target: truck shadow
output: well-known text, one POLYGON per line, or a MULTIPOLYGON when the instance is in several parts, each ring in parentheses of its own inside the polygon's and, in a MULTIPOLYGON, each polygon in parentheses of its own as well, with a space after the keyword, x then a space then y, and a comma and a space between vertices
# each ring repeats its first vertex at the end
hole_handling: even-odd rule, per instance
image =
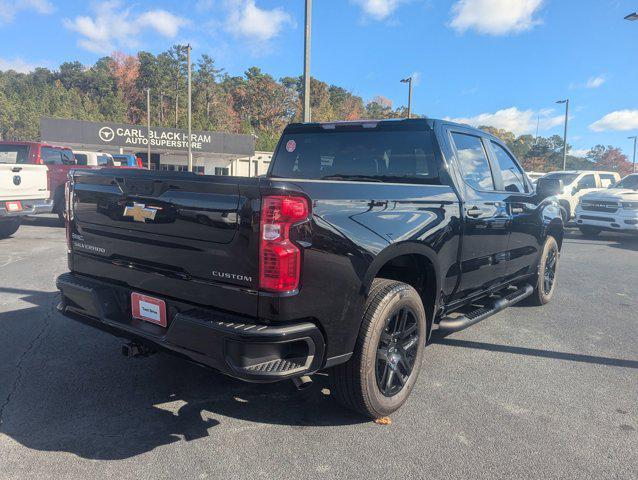
POLYGON ((590 244, 601 243, 612 248, 634 251, 638 251, 638 235, 609 232, 604 231, 594 237, 586 237, 577 229, 565 229, 565 243, 567 244, 571 243, 590 244))
POLYGON ((216 442, 228 436, 227 430, 236 431, 254 429, 257 436, 262 433, 264 424, 287 426, 297 429, 362 423, 368 420, 344 409, 329 395, 327 375, 316 374, 312 388, 301 392, 296 391, 290 382, 257 385, 235 380, 175 357, 160 354, 144 359, 128 360, 119 353, 120 340, 63 318, 53 307, 57 301, 57 293, 0 288, 0 295, 19 294, 22 301, 32 303, 32 307, 0 313, 0 373, 3 379, 0 385, 0 432, 30 449, 46 451, 64 451, 89 459, 126 459, 177 441, 206 441, 212 455, 216 442))

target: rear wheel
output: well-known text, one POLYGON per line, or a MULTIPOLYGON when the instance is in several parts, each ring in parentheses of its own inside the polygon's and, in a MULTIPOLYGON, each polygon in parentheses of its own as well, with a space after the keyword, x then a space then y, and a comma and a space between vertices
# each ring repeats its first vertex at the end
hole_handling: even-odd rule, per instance
POLYGON ((583 236, 588 237, 594 237, 600 234, 602 230, 602 229, 596 227, 586 226, 580 226, 579 229, 583 236))
POLYGON ((63 188, 59 188, 55 193, 54 198, 53 213, 58 214, 58 226, 65 226, 65 194, 63 188))
POLYGON ((548 236, 545 241, 542 253, 539 267, 539 271, 534 291, 530 299, 533 304, 541 306, 551 301, 555 290, 558 262, 560 254, 557 243, 554 237, 548 236))
POLYGON ((352 358, 346 363, 334 368, 331 377, 335 398, 346 407, 367 417, 378 418, 391 414, 403 405, 409 396, 419 374, 425 346, 426 332, 426 316, 419 294, 411 286, 394 280, 376 279, 371 289, 359 335, 352 358))
POLYGON ((13 218, 0 220, 0 238, 6 238, 14 234, 18 229, 21 223, 21 220, 18 216, 13 218))

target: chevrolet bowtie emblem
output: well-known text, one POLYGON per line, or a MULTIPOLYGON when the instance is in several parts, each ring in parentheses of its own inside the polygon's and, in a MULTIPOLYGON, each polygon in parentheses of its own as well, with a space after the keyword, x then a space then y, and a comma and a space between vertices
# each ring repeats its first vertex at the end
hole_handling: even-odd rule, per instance
POLYGON ((143 222, 145 223, 147 219, 154 220, 157 212, 161 208, 157 207, 147 207, 143 204, 139 203, 134 203, 133 206, 126 206, 124 210, 123 216, 132 217, 134 221, 139 222, 143 222))

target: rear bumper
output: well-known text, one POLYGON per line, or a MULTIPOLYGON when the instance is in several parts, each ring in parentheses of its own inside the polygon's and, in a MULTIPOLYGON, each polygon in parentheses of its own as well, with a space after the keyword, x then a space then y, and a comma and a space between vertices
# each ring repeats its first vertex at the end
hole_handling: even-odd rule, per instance
POLYGON ((51 213, 53 209, 53 200, 49 199, 28 199, 24 200, 16 200, 21 202, 22 206, 22 210, 18 212, 9 212, 6 208, 6 202, 10 200, 4 200, 0 201, 0 217, 11 217, 31 215, 38 214, 51 213))
POLYGON ((61 301, 58 307, 59 311, 68 317, 122 338, 138 341, 150 347, 174 353, 239 379, 257 382, 271 382, 316 372, 322 366, 325 347, 323 336, 317 326, 309 322, 302 322, 280 326, 251 323, 247 319, 165 298, 168 324, 167 328, 132 318, 130 300, 132 289, 70 273, 59 276, 56 283, 61 293, 61 301))

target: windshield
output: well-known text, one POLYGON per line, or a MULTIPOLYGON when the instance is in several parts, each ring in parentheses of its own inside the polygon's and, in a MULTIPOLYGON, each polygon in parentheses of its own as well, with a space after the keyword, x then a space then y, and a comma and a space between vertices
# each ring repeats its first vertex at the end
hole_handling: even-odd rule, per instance
POLYGON ((370 129, 370 131, 336 131, 301 133, 293 133, 284 135, 273 161, 273 165, 270 173, 270 177, 309 179, 439 184, 439 174, 435 158, 431 133, 426 131, 381 131, 370 129))
POLYGON ((626 177, 619 182, 609 188, 632 189, 638 189, 638 174, 630 175, 626 177))
POLYGON ((28 163, 28 157, 29 147, 25 145, 0 145, 0 163, 9 164, 23 164, 28 163))
POLYGON ((545 178, 562 180, 564 185, 567 185, 571 183, 576 179, 579 174, 577 173, 553 172, 555 173, 549 173, 543 177, 545 178))

